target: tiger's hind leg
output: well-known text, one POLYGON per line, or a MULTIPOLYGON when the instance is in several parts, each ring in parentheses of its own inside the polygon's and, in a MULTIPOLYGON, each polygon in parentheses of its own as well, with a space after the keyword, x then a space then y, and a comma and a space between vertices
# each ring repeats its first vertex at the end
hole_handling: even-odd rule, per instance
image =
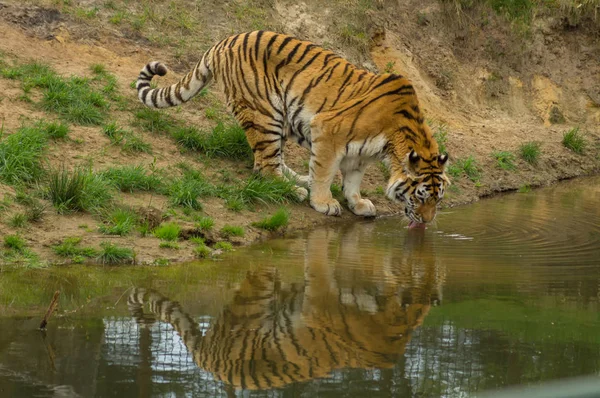
POLYGON ((341 163, 340 168, 343 175, 343 189, 344 195, 348 202, 348 206, 353 213, 360 216, 373 217, 376 215, 376 208, 370 200, 361 198, 360 187, 368 162, 357 157, 346 157, 341 163))
MULTIPOLYGON (((286 179, 284 172, 287 167, 283 162, 283 147, 284 137, 282 131, 268 124, 268 122, 262 123, 258 120, 254 120, 251 124, 246 120, 239 118, 240 124, 245 127, 246 137, 254 155, 254 171, 263 175, 272 175, 286 179), (262 127, 263 124, 270 127, 262 127)), ((305 200, 308 195, 307 189, 296 185, 295 191, 298 198, 301 201, 305 200)))

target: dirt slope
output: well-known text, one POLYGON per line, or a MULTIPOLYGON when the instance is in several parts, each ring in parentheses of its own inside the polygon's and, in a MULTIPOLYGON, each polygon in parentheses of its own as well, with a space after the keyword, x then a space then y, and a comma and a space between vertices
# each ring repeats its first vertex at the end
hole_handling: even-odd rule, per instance
MULTIPOLYGON (((452 207, 500 191, 540 185, 598 171, 600 164, 600 38, 593 25, 582 23, 575 28, 566 26, 564 20, 554 15, 541 16, 533 21, 527 33, 516 33, 508 22, 484 9, 473 9, 456 14, 438 1, 378 1, 349 8, 334 0, 325 9, 321 2, 256 1, 206 2, 201 10, 188 1, 172 2, 175 8, 146 11, 163 5, 144 1, 145 12, 128 2, 84 0, 60 3, 7 1, 0 3, 0 53, 12 62, 38 60, 48 64, 62 75, 90 76, 90 65, 103 64, 116 76, 120 94, 135 101, 135 92, 128 87, 142 66, 151 59, 163 59, 176 70, 160 83, 175 81, 200 55, 208 45, 232 32, 260 28, 274 29, 310 39, 338 51, 360 65, 371 70, 392 70, 406 75, 413 81, 433 129, 447 138, 446 148, 455 164, 471 156, 476 162, 480 175, 469 179, 458 169, 445 204, 452 207), (575 154, 561 144, 564 131, 579 125, 588 145, 583 154, 575 154), (542 155, 534 166, 518 158, 519 146, 528 141, 541 142, 542 155), (492 153, 505 150, 514 153, 515 170, 500 169, 492 153)), ((142 164, 170 170, 181 161, 201 169, 212 179, 225 174, 243 179, 249 177, 248 165, 226 160, 201 161, 194 153, 183 152, 172 139, 143 132, 132 124, 132 108, 113 111, 110 117, 141 134, 154 147, 152 154, 126 155, 95 127, 73 126, 69 141, 52 144, 48 152, 48 164, 72 167, 86 162, 98 170, 121 164, 142 164)), ((102 235, 97 231, 98 217, 83 213, 59 215, 48 206, 41 223, 31 223, 18 230, 35 252, 56 262, 50 247, 67 237, 80 236, 84 245, 97 247, 101 241, 113 241, 136 250, 138 262, 149 263, 161 258, 168 262, 193 258, 193 243, 181 240, 179 250, 159 248, 159 239, 132 234, 124 237, 102 235)), ((249 224, 273 212, 278 206, 255 206, 240 212, 229 211, 221 199, 211 198, 203 201, 203 214, 214 218, 216 231, 226 224, 246 227, 245 237, 229 239, 238 245, 271 236, 249 224)), ((22 92, 19 82, 0 78, 0 118, 6 132, 11 133, 28 120, 54 118, 35 105, 18 100, 22 92)), ((119 194, 119 203, 136 208, 154 208, 185 228, 193 228, 194 222, 179 209, 172 210, 165 196, 146 194, 119 194)), ((171 112, 191 125, 207 128, 215 126, 204 110, 211 107, 223 113, 219 92, 213 92, 210 100, 203 99, 171 112)), ((402 210, 380 195, 385 182, 378 167, 371 167, 362 187, 383 216, 402 210)), ((292 214, 288 231, 338 220, 319 215, 305 204, 289 205, 292 214)), ((15 232, 9 220, 24 207, 14 202, 0 213, 0 236, 15 232)), ((290 145, 285 156, 295 169, 304 170, 307 157, 305 150, 290 145)), ((0 196, 15 197, 15 188, 0 184, 0 196)), ((348 210, 341 219, 353 220, 348 210)), ((215 233, 215 240, 226 239, 215 233)))

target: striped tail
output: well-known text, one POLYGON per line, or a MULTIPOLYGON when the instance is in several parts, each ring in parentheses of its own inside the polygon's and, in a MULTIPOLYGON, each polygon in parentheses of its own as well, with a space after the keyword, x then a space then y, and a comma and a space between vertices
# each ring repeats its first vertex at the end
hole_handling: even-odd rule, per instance
POLYGON ((212 74, 206 61, 208 53, 203 56, 201 61, 184 77, 177 83, 167 87, 152 89, 150 83, 154 75, 164 76, 168 70, 164 64, 154 61, 149 63, 141 70, 136 83, 136 88, 138 92, 138 97, 142 103, 151 108, 165 108, 179 105, 189 100, 200 92, 212 79, 212 74))

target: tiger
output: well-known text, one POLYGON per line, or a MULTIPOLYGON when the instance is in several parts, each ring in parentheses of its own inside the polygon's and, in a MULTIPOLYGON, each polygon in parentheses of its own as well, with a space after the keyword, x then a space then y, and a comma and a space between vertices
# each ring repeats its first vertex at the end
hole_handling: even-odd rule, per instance
MULTIPOLYGON (((306 241, 303 279, 286 280, 275 267, 264 265, 248 271, 214 318, 203 317, 202 323, 189 314, 181 304, 156 290, 139 287, 132 288, 127 300, 129 311, 138 323, 147 325, 156 321, 171 324, 198 367, 213 374, 215 379, 237 389, 260 390, 284 387, 291 384, 330 376, 333 371, 344 369, 390 369, 401 361, 414 330, 420 327, 433 305, 439 304, 445 271, 431 257, 423 256, 418 245, 412 254, 401 251, 380 253, 376 261, 363 261, 358 269, 351 266, 362 229, 351 226, 342 234, 333 229, 321 229, 311 232, 306 241)), ((407 234, 408 239, 425 236, 421 234, 407 234)))
POLYGON ((335 53, 310 42, 287 35, 262 30, 233 35, 218 42, 205 52, 198 63, 177 83, 161 88, 152 88, 150 82, 155 75, 164 76, 168 70, 162 62, 153 61, 146 64, 137 78, 136 86, 139 100, 150 108, 173 107, 187 102, 213 80, 222 88, 229 109, 244 130, 254 156, 253 172, 291 179, 297 182, 296 191, 303 201, 310 194, 310 206, 318 212, 328 215, 341 216, 342 206, 332 195, 330 187, 339 169, 342 174, 342 189, 349 208, 356 215, 370 217, 377 215, 372 201, 361 196, 360 187, 367 165, 381 159, 391 171, 385 195, 394 202, 405 204, 404 212, 411 226, 432 222, 449 180, 445 173, 448 155, 441 153, 421 110, 414 87, 406 77, 395 73, 376 74, 359 68, 335 53), (283 154, 284 143, 289 139, 310 150, 309 175, 300 175, 285 164, 283 154))

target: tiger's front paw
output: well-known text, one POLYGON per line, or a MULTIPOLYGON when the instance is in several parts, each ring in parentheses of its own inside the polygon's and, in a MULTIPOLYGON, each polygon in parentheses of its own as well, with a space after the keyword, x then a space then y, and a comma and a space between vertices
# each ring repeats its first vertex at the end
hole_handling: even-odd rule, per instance
POLYGON ((294 189, 296 195, 299 201, 302 202, 308 197, 308 191, 307 189, 302 187, 296 186, 294 189))
POLYGON ((331 201, 325 202, 318 202, 311 200, 311 206, 317 211, 326 215, 335 216, 341 216, 342 212, 342 208, 339 202, 334 199, 329 200, 331 201))
POLYGON ((356 215, 367 217, 376 217, 376 208, 370 200, 366 199, 361 199, 352 207, 350 207, 351 211, 356 215))

